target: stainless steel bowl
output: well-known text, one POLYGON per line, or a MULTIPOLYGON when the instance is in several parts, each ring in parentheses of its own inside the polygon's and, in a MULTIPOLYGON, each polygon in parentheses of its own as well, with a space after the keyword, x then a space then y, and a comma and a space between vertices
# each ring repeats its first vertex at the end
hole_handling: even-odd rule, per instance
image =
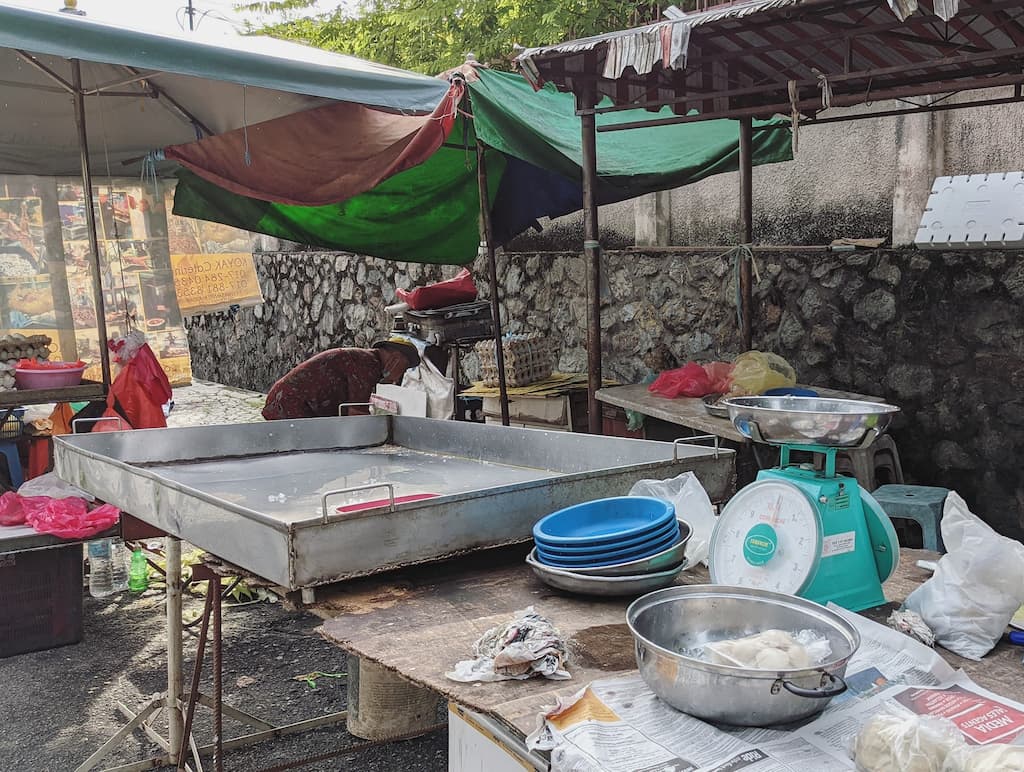
POLYGON ((650 592, 670 585, 682 570, 687 567, 685 561, 674 567, 661 571, 639 575, 606 577, 602 576, 589 576, 566 570, 553 568, 537 561, 532 550, 525 560, 538 578, 549 586, 569 592, 587 595, 610 597, 635 596, 650 592))
POLYGON ((708 721, 740 726, 768 726, 798 721, 823 711, 831 698, 847 690, 843 678, 849 661, 861 643, 857 630, 839 615, 818 604, 794 596, 754 589, 715 585, 675 586, 653 592, 633 602, 627 610, 627 622, 634 637, 638 667, 644 680, 660 699, 679 710, 708 721), (680 652, 696 652, 707 642, 749 636, 770 629, 793 631, 812 629, 827 638, 833 652, 826 662, 812 668, 774 671, 717 665, 680 652))
POLYGON ((868 444, 887 429, 899 408, 891 405, 853 400, 789 396, 731 397, 723 402, 736 429, 747 438, 772 444, 813 445, 848 447, 868 444))
POLYGON ((633 576, 655 572, 664 571, 677 566, 683 562, 686 548, 692 534, 691 526, 683 520, 678 519, 680 530, 680 537, 674 545, 663 551, 648 557, 612 565, 588 568, 576 567, 572 569, 573 573, 589 576, 633 576))

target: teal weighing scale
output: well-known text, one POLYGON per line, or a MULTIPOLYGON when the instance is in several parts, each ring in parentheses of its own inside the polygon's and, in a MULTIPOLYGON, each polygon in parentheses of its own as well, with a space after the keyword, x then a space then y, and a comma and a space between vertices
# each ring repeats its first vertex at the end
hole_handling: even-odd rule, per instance
POLYGON ((750 587, 797 595, 822 604, 832 602, 854 612, 886 603, 881 585, 895 573, 899 557, 899 541, 889 518, 870 494, 860 488, 856 479, 836 474, 836 454, 840 448, 867 448, 887 427, 898 408, 884 404, 812 397, 736 397, 723 402, 736 429, 751 440, 780 447, 779 467, 758 472, 756 481, 741 489, 724 507, 711 537, 709 560, 712 583, 750 587), (791 461, 792 451, 820 453, 826 458, 822 469, 791 461))

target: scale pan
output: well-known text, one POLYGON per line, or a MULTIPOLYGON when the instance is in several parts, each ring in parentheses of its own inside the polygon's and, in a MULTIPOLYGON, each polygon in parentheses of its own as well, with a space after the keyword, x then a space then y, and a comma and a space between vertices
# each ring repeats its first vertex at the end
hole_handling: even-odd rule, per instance
POLYGON ((832 447, 856 447, 884 432, 899 409, 892 405, 854 400, 791 396, 755 396, 728 398, 720 403, 727 407, 731 421, 741 434, 754 440, 776 445, 814 445, 832 447))

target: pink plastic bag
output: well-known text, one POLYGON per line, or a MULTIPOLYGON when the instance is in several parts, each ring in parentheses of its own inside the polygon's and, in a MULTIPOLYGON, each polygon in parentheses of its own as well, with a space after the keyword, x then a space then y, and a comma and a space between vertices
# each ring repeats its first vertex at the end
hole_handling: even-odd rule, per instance
POLYGON ((87 503, 81 498, 52 499, 47 497, 22 499, 22 503, 26 513, 26 522, 38 532, 48 534, 67 539, 83 539, 88 538, 108 529, 118 522, 121 513, 114 505, 104 504, 89 512, 87 503))
POLYGON ((713 362, 703 365, 703 367, 708 376, 710 383, 710 393, 724 394, 728 392, 731 385, 733 364, 724 362, 713 362))
POLYGON ((21 497, 16 493, 11 490, 0 495, 0 526, 11 526, 23 524, 25 521, 25 513, 21 503, 21 497))
POLYGON ((662 397, 673 398, 682 396, 691 397, 699 397, 712 392, 710 379, 702 366, 694 362, 689 362, 683 367, 662 372, 649 387, 649 391, 662 397))

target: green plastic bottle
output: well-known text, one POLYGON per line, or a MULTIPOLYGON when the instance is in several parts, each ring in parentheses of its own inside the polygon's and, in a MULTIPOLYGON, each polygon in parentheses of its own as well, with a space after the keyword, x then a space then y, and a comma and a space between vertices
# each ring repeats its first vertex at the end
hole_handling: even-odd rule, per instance
POLYGON ((131 558, 128 587, 130 592, 137 593, 141 593, 148 589, 148 564, 142 549, 136 549, 133 553, 131 558))

